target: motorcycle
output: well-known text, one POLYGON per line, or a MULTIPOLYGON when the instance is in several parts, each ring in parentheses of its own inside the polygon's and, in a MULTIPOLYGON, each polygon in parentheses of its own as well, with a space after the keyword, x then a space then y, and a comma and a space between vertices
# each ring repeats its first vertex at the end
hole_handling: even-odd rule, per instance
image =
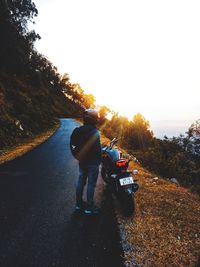
POLYGON ((120 139, 114 138, 110 143, 110 144, 102 147, 102 164, 101 173, 102 177, 105 182, 111 189, 120 203, 123 211, 125 215, 129 216, 134 213, 135 205, 134 196, 135 192, 139 189, 139 185, 137 181, 134 176, 137 174, 137 170, 131 171, 127 169, 131 160, 129 159, 123 158, 122 153, 116 148, 113 147, 118 141, 120 139))

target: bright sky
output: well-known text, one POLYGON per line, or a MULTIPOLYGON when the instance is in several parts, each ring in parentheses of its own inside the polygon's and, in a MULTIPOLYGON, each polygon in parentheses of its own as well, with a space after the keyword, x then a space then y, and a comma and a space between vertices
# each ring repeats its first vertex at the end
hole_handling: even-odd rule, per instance
POLYGON ((57 66, 60 73, 69 73, 72 81, 80 84, 86 92, 94 94, 98 104, 107 106, 130 118, 137 112, 142 113, 147 120, 187 120, 196 121, 200 116, 200 1, 186 0, 152 1, 116 0, 34 0, 39 12, 36 22, 35 28, 42 38, 36 45, 37 49, 46 56, 57 66))

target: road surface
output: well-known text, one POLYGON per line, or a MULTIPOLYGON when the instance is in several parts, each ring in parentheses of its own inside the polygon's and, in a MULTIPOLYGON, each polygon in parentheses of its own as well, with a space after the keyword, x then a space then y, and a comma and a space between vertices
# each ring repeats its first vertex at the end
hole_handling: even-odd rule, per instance
POLYGON ((21 157, 0 166, 0 266, 3 267, 41 267, 80 267, 85 266, 89 267, 102 266, 124 266, 122 260, 122 251, 120 246, 118 233, 110 195, 103 187, 101 180, 98 181, 98 189, 95 196, 96 200, 102 207, 102 214, 96 217, 78 216, 74 215, 75 197, 75 186, 78 174, 78 166, 77 161, 73 158, 69 149, 69 138, 73 128, 79 124, 71 119, 62 119, 60 127, 55 134, 40 146, 21 157))

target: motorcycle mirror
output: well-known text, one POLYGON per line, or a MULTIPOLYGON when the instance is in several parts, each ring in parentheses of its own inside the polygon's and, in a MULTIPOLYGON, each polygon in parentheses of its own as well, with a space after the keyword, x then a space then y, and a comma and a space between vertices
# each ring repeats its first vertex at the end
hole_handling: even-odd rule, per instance
POLYGON ((137 175, 138 174, 138 170, 136 169, 135 169, 132 171, 133 175, 137 175))
POLYGON ((118 139, 116 138, 115 138, 111 140, 110 145, 111 148, 117 143, 118 139))

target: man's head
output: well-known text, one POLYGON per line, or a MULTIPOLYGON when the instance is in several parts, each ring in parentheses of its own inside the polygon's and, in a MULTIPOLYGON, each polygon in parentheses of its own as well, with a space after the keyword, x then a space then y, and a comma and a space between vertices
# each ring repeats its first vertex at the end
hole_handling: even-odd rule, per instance
POLYGON ((84 112, 83 116, 84 124, 88 124, 95 125, 98 123, 99 119, 99 114, 96 110, 92 109, 86 109, 84 112))

